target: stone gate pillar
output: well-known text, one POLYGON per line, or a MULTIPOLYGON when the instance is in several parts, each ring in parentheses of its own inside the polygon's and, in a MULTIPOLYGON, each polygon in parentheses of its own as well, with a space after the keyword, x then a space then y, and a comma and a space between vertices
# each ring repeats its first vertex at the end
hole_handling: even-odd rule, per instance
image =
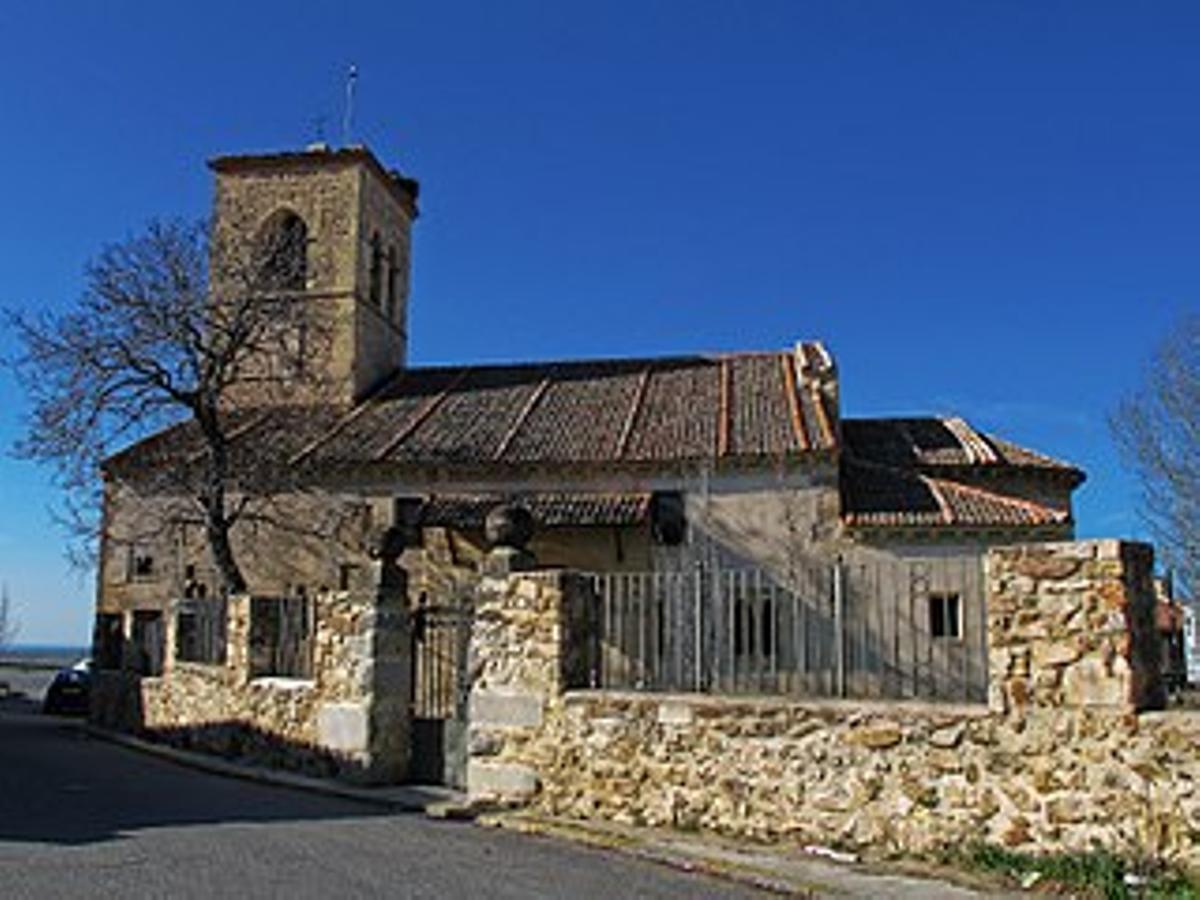
POLYGON ((412 642, 408 598, 407 572, 397 562, 406 544, 406 534, 402 528, 394 526, 386 532, 378 554, 373 632, 371 636, 371 728, 370 749, 373 779, 382 782, 397 782, 407 777, 411 744, 412 642))
POLYGON ((407 776, 410 750, 411 644, 407 592, 407 575, 398 561, 406 542, 403 528, 393 526, 378 533, 371 549, 372 564, 366 578, 349 592, 345 608, 332 614, 354 632, 350 639, 339 642, 342 654, 328 663, 328 678, 349 681, 346 699, 322 704, 316 717, 319 745, 355 762, 344 774, 350 780, 368 783, 396 783, 407 776))
POLYGON ((515 803, 526 799, 538 790, 537 760, 530 756, 530 743, 560 706, 565 689, 587 686, 587 605, 591 596, 589 581, 579 574, 563 571, 520 571, 534 562, 520 548, 498 543, 491 553, 476 591, 475 610, 468 655, 469 707, 467 789, 472 799, 515 803))
POLYGON ((987 603, 989 654, 989 705, 996 712, 1018 717, 1038 708, 1133 712, 1163 707, 1165 695, 1152 580, 1153 550, 1146 544, 1113 540, 1091 540, 995 548, 987 555, 987 603))

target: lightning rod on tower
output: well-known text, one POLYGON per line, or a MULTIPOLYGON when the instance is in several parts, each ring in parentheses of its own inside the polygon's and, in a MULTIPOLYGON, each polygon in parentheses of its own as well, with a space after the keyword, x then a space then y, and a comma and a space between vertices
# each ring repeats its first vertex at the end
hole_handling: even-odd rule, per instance
POLYGON ((342 132, 342 146, 350 146, 352 135, 354 97, 358 74, 356 65, 350 64, 346 84, 346 98, 342 132))

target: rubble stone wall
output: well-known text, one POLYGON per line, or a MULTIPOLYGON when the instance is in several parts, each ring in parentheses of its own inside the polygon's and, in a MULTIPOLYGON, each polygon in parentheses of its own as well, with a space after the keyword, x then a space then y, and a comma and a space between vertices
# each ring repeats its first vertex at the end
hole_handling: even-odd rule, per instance
POLYGON ((474 796, 528 797, 536 790, 539 777, 550 766, 553 749, 545 744, 549 723, 560 721, 565 690, 586 685, 587 669, 580 636, 586 628, 587 604, 592 597, 584 577, 559 570, 526 574, 483 578, 478 586, 468 660, 468 676, 472 686, 469 705, 467 789, 474 796))
POLYGON ((577 692, 566 695, 559 715, 518 751, 537 768, 537 807, 554 815, 713 831, 752 838, 853 846, 884 854, 925 853, 978 841, 1038 852, 1105 848, 1138 857, 1155 855, 1200 865, 1200 760, 1194 750, 1200 737, 1200 714, 1171 712, 1139 716, 1110 709, 1038 711, 1018 720, 992 714, 986 708, 831 701, 783 702, 779 700, 577 692))
POLYGON ((211 665, 179 661, 174 657, 174 617, 168 619, 166 660, 162 677, 140 677, 128 671, 98 673, 91 717, 97 724, 141 733, 181 745, 237 757, 257 763, 368 782, 389 782, 401 779, 407 771, 409 743, 408 705, 410 668, 407 612, 399 601, 382 603, 374 596, 333 591, 316 597, 316 627, 311 678, 253 677, 250 662, 250 596, 230 598, 226 663, 211 665))
POLYGON ((495 580, 483 592, 472 646, 473 678, 469 789, 476 798, 531 804, 556 815, 709 830, 754 838, 842 844, 882 853, 924 853, 978 841, 1040 852, 1101 847, 1135 856, 1151 855, 1200 866, 1200 713, 1149 711, 1162 700, 1153 651, 1149 548, 1112 540, 1001 548, 987 558, 991 684, 989 705, 672 695, 569 689, 577 677, 577 636, 588 616, 566 573, 515 575, 495 580))
POLYGON ((1152 581, 1153 553, 1148 545, 1105 540, 1021 546, 991 550, 987 558, 987 596, 990 690, 988 703, 998 712, 1020 715, 1029 708, 1080 708, 1115 707, 1141 710, 1162 707, 1166 701, 1161 672, 1161 644, 1154 621, 1155 599, 1152 581))

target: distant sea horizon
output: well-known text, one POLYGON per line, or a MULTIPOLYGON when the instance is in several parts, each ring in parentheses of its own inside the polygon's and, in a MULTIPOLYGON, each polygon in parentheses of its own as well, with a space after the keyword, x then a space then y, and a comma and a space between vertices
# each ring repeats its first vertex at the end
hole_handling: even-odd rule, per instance
POLYGON ((72 663, 90 654, 90 647, 78 644, 20 643, 16 643, 0 648, 0 660, 60 662, 66 664, 72 663))

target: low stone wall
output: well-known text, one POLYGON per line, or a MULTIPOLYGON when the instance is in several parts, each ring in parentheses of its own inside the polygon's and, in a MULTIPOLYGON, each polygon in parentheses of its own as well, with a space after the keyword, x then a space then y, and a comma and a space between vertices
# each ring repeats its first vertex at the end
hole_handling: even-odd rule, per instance
POLYGON ((150 678, 126 672, 102 672, 97 676, 92 716, 98 724, 138 732, 177 744, 243 758, 257 763, 370 782, 398 781, 406 774, 409 745, 408 682, 410 675, 408 617, 400 602, 381 602, 378 596, 338 592, 317 596, 312 678, 252 677, 249 655, 250 597, 230 598, 225 664, 208 665, 175 660, 172 626, 167 627, 168 647, 163 676, 150 678))
POLYGON ((572 690, 588 600, 564 572, 493 579, 480 594, 479 622, 472 640, 473 678, 469 789, 475 797, 537 806, 552 814, 715 831, 764 839, 839 843, 886 853, 924 853, 978 841, 1039 852, 1104 848, 1138 857, 1151 855, 1200 866, 1200 713, 1144 712, 1162 699, 1154 652, 1150 549, 1111 540, 999 549, 988 558, 989 704, 975 706, 642 694, 572 690), (505 707, 495 699, 520 698, 505 707))
POLYGON ((995 715, 983 707, 811 702, 577 692, 565 696, 561 714, 517 753, 538 763, 537 807, 555 815, 714 831, 760 839, 852 845, 880 853, 924 853, 978 841, 1042 852, 1103 847, 1135 856, 1154 855, 1200 865, 1200 744, 1200 714, 1158 713, 1142 717, 1111 711, 1040 712, 1018 720, 995 715))

